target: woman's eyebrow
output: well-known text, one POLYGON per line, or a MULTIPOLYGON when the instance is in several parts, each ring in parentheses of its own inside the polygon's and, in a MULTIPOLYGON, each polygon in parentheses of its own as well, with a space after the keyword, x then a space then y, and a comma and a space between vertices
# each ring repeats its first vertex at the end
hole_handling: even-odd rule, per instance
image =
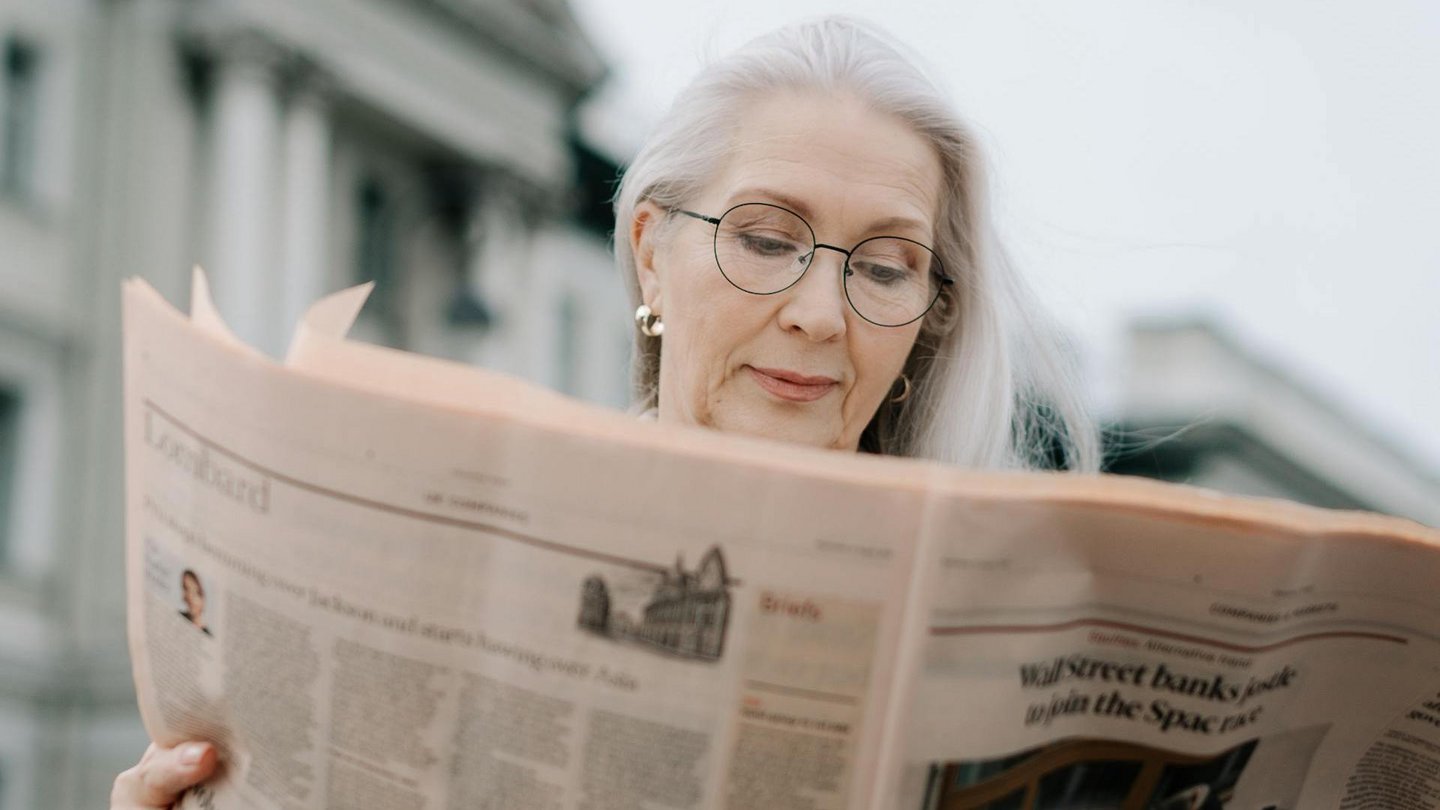
POLYGON ((762 199, 777 203, 807 219, 813 217, 813 211, 804 201, 782 192, 758 187, 741 190, 731 195, 729 205, 741 204, 762 199))
MULTIPOLYGON (((807 220, 813 219, 814 215, 813 210, 802 200, 786 193, 760 187, 754 187, 741 190, 730 196, 730 205, 753 201, 761 198, 778 204, 798 214, 807 220)), ((874 232, 894 228, 908 228, 928 233, 932 230, 929 224, 912 217, 898 216, 891 216, 869 224, 868 230, 874 232)))
POLYGON ((896 216, 886 218, 871 224, 870 228, 872 232, 877 231, 884 231, 897 228, 902 229, 911 229, 929 234, 931 230, 929 225, 911 217, 896 216))

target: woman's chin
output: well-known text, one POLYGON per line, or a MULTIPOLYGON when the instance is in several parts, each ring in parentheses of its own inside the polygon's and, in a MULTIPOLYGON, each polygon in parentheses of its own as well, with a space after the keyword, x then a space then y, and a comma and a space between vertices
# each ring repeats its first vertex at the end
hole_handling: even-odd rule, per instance
POLYGON ((793 415, 776 416, 772 414, 749 412, 718 416, 714 421, 714 427, 725 432, 735 433, 792 444, 831 449, 852 449, 843 447, 836 428, 831 421, 807 416, 793 415))

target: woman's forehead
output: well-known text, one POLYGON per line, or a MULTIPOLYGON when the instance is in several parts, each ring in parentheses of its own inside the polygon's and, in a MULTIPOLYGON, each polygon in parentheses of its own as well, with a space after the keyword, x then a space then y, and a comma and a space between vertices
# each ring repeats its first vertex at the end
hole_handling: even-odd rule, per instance
POLYGON ((845 225, 890 226, 931 231, 938 204, 942 171, 938 157, 928 142, 898 118, 871 110, 854 100, 811 94, 783 94, 757 101, 747 108, 736 124, 725 170, 711 190, 730 204, 751 199, 780 203, 815 222, 840 218, 845 225))

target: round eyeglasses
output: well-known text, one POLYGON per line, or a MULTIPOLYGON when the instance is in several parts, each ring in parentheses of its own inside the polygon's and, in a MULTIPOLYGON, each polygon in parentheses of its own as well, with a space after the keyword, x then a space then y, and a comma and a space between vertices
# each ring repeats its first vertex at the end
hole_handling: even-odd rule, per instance
POLYGON ((932 308, 946 285, 953 284, 934 251, 922 243, 902 237, 882 236, 867 238, 849 250, 817 242, 812 227, 795 212, 771 203, 743 203, 733 206, 717 218, 678 208, 670 210, 714 225, 714 255, 722 275, 735 287, 750 294, 769 295, 780 293, 796 284, 812 264, 816 250, 825 248, 845 255, 842 277, 847 301, 859 316, 870 323, 886 327, 904 326, 921 318, 932 308))

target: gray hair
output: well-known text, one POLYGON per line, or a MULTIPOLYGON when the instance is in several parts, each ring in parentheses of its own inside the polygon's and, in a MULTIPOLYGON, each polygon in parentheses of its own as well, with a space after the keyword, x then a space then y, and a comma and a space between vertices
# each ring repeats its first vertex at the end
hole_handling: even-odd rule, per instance
MULTIPOLYGON (((724 165, 730 133, 744 104, 773 92, 803 90, 854 96, 874 110, 898 117, 933 146, 945 172, 934 247, 944 267, 956 278, 925 319, 905 367, 913 393, 901 403, 884 402, 863 433, 860 449, 883 454, 931 459, 979 469, 1028 469, 1056 467, 1091 473, 1099 468, 1100 443, 1068 351, 996 241, 988 207, 987 182, 975 136, 956 116, 935 85, 888 35, 865 23, 842 17, 827 17, 781 29, 756 39, 702 72, 679 96, 625 173, 616 197, 616 260, 636 306, 641 301, 634 258, 627 234, 638 203, 647 200, 668 211, 697 196, 724 165)), ((657 405, 660 340, 638 332, 632 382, 637 408, 657 405)))

